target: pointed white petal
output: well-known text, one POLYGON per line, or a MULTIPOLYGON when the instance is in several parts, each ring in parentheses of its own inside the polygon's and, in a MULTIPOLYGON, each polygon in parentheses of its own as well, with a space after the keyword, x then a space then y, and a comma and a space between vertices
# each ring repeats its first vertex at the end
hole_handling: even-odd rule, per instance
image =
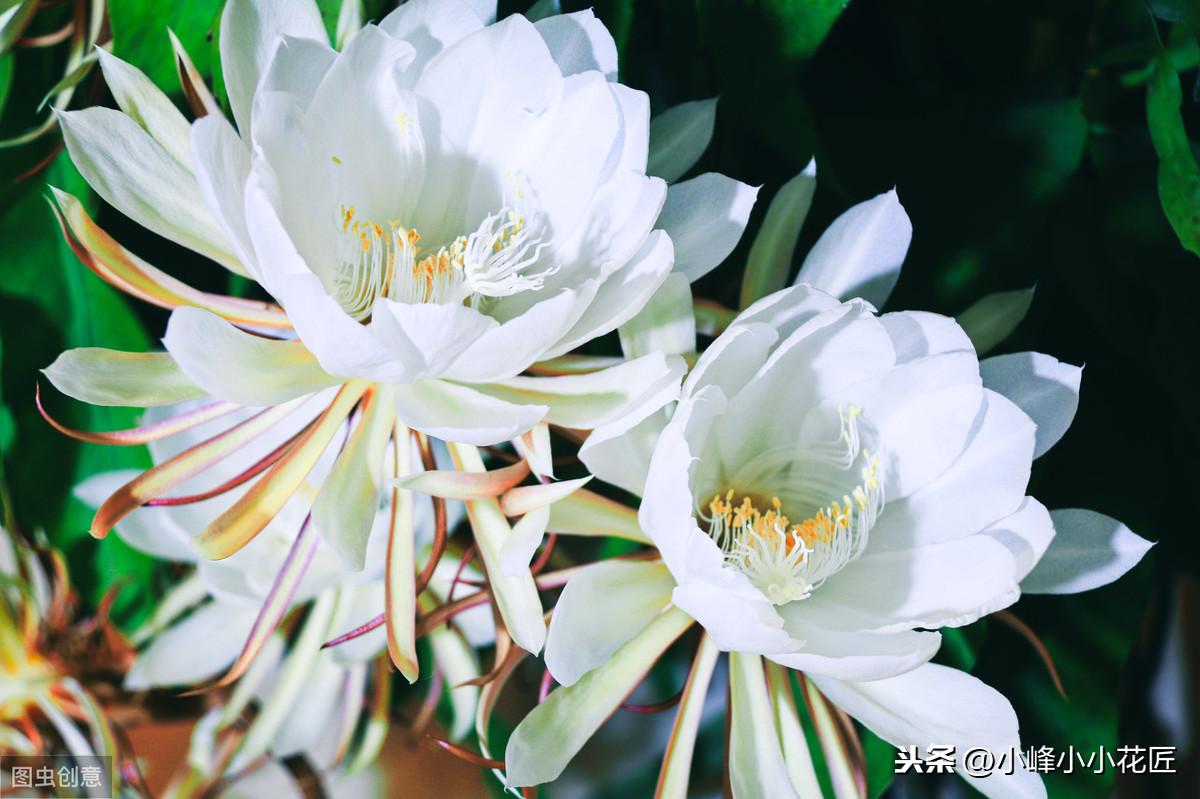
POLYGON ((1028 593, 1067 594, 1090 590, 1113 582, 1137 565, 1153 545, 1120 522, 1103 514, 1083 509, 1063 509, 1050 512, 1056 534, 1038 563, 1022 582, 1021 588, 1028 593))
POLYGON ((650 123, 650 143, 649 156, 646 172, 672 182, 678 180, 697 162, 709 145, 714 130, 717 98, 681 103, 654 117, 650 123))
POLYGON ((671 186, 657 224, 671 236, 675 254, 675 271, 684 273, 692 283, 709 272, 724 260, 733 250, 742 236, 759 189, 717 173, 708 173, 671 186))
POLYGON ((549 17, 536 22, 535 27, 545 41, 553 58, 565 76, 589 70, 599 70, 609 80, 615 80, 617 75, 617 49, 611 35, 590 9, 573 13, 549 17))
POLYGON ((968 778, 970 785, 991 799, 1039 799, 1047 794, 1039 775, 1025 770, 1019 762, 1021 750, 1016 715, 1006 698, 971 675, 939 665, 928 664, 900 676, 869 682, 852 683, 814 675, 811 679, 828 698, 880 737, 896 746, 918 746, 923 753, 930 745, 949 745, 955 748, 959 773, 963 775, 963 756, 972 749, 982 747, 999 757, 1011 752, 1017 760, 1010 776, 997 769, 988 777, 968 778))
POLYGON ((852 207, 833 222, 809 252, 795 282, 812 285, 842 299, 861 297, 877 307, 883 306, 896 282, 912 236, 912 225, 894 190, 852 207))
POLYGON ((985 296, 957 316, 959 323, 971 339, 978 353, 983 354, 989 351, 1005 339, 1025 317, 1033 300, 1034 288, 992 293, 985 296))
POLYGON ((339 382, 322 370, 316 359, 300 341, 267 339, 245 332, 210 312, 194 307, 179 307, 171 314, 163 343, 185 374, 211 396, 249 406, 270 406, 326 388, 339 382))
POLYGON ((244 135, 250 134, 251 108, 255 91, 270 62, 280 38, 285 35, 327 42, 327 35, 315 0, 228 0, 223 13, 220 28, 221 65, 230 105, 239 129, 244 135))
POLYGON ((547 667, 558 682, 565 686, 574 685, 588 672, 605 662, 623 645, 648 625, 669 603, 675 582, 662 562, 630 561, 609 561, 586 566, 573 577, 561 594, 551 618, 545 656, 547 667))
POLYGON ((555 690, 518 725, 509 740, 505 754, 507 781, 510 787, 535 785, 556 779, 569 762, 637 684, 666 648, 691 625, 692 620, 678 609, 668 608, 638 634, 618 649, 609 660, 591 671, 575 684, 555 690))
POLYGON ((77 348, 64 351, 42 372, 60 392, 86 403, 95 405, 143 407, 175 404, 205 396, 204 390, 194 384, 167 353, 136 353, 96 348, 77 348))
POLYGON ((732 792, 735 799, 757 799, 761 797, 798 797, 786 767, 767 689, 762 659, 757 655, 734 652, 730 656, 730 740, 729 767, 732 792))
POLYGON ((60 125, 72 160, 83 176, 104 200, 143 227, 239 272, 242 268, 221 228, 204 203, 193 173, 131 118, 113 109, 94 107, 59 114, 60 125))
POLYGON ((103 48, 96 48, 96 52, 107 84, 121 110, 141 126, 181 164, 190 168, 191 158, 188 121, 169 99, 141 70, 113 55, 103 48))
POLYGON ((1083 368, 1060 362, 1051 356, 1035 352, 1021 352, 988 358, 980 362, 980 371, 985 386, 1009 398, 1037 424, 1034 458, 1040 457, 1054 445, 1069 428, 1078 407, 1080 385, 1083 368))

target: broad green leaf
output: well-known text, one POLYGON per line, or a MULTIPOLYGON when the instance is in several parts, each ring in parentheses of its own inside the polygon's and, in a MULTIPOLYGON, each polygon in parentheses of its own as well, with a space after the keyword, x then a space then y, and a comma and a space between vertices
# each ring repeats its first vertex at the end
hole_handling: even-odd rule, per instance
POLYGON ((194 61, 201 74, 207 77, 214 68, 213 49, 209 44, 216 36, 223 0, 187 0, 183 2, 155 2, 151 0, 109 0, 109 17, 113 39, 113 54, 139 68, 160 88, 172 91, 178 88, 174 57, 167 29, 172 29, 194 61))
MULTIPOLYGON (((9 484, 20 521, 26 529, 46 528, 52 543, 66 550, 74 581, 90 605, 115 583, 125 578, 133 583, 120 593, 117 611, 143 611, 152 597, 150 584, 155 562, 114 538, 101 544, 86 539, 91 510, 68 496, 74 484, 102 471, 149 466, 149 457, 143 447, 109 447, 75 443, 53 430, 38 415, 31 398, 37 374, 66 348, 96 346, 136 351, 148 349, 151 342, 124 299, 79 263, 62 238, 37 180, 15 183, 7 180, 0 192, 0 235, 6 243, 0 259, 0 335, 7 343, 3 367, 4 391, 15 425, 15 441, 7 456, 9 484)), ((136 424, 140 412, 126 408, 92 406, 66 401, 51 410, 72 427, 99 430, 127 428, 136 424)), ((96 200, 63 153, 40 178, 73 191, 94 206, 96 200)))
POLYGON ((1167 57, 1163 55, 1157 60, 1155 72, 1148 86, 1146 105, 1147 121, 1154 148, 1159 158, 1158 175, 1159 198, 1164 212, 1181 244, 1190 251, 1200 256, 1200 169, 1190 145, 1181 112, 1182 94, 1179 78, 1167 57))

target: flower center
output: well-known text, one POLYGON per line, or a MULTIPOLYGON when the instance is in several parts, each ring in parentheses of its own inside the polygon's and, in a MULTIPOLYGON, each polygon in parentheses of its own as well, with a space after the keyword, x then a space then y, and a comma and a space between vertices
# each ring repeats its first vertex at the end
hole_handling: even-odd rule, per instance
POLYGON ((761 484, 777 484, 787 503, 775 494, 764 502, 761 494, 728 489, 714 495, 700 516, 707 524, 708 533, 723 552, 727 564, 741 571, 776 606, 808 598, 824 581, 860 555, 868 543, 869 533, 884 505, 880 456, 860 446, 857 408, 841 409, 840 447, 832 445, 812 450, 804 457, 795 457, 781 470, 777 453, 769 453, 738 476, 754 474, 761 484), (784 510, 784 506, 811 510, 802 521, 792 522, 784 510), (856 472, 860 479, 852 485, 850 480, 856 472))
POLYGON ((485 218, 474 232, 435 248, 423 249, 419 231, 401 226, 395 219, 383 224, 359 217, 353 206, 342 206, 339 211, 335 272, 331 292, 350 317, 364 323, 370 320, 376 300, 385 298, 404 303, 466 304, 479 309, 490 299, 543 288, 545 278, 557 271, 557 266, 526 274, 526 270, 537 262, 546 245, 541 234, 527 225, 525 216, 507 206, 485 218))

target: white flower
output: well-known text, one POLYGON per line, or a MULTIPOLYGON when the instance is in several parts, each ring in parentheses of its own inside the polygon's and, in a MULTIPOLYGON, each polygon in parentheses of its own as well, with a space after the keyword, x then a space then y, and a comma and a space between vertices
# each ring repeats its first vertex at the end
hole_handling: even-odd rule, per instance
MULTIPOLYGON (((220 433, 189 468, 201 469, 269 429, 296 403, 307 403, 313 424, 255 486, 256 494, 206 524, 200 551, 209 558, 226 557, 247 544, 284 505, 348 419, 354 427, 312 508, 321 533, 347 566, 362 568, 374 504, 383 494, 382 454, 410 430, 458 444, 491 445, 526 434, 537 440, 550 424, 590 430, 675 398, 685 363, 657 350, 628 361, 578 362, 565 354, 631 319, 675 269, 693 280, 730 253, 743 229, 757 190, 712 173, 672 186, 648 174, 649 108, 647 96, 616 83, 616 45, 590 11, 532 21, 516 15, 494 24, 495 4, 444 0, 414 0, 356 33, 340 53, 329 46, 314 0, 230 0, 222 16, 221 61, 236 128, 206 99, 203 116, 191 124, 140 71, 105 52, 98 57, 120 111, 95 107, 59 115, 73 161, 98 194, 137 223, 258 282, 276 302, 261 302, 200 291, 143 262, 98 228, 75 197, 53 189, 56 209, 70 245, 89 268, 121 290, 172 311, 160 353, 125 353, 88 347, 63 353, 45 372, 55 387, 83 402, 149 407, 205 396, 266 412, 240 429, 220 433)), ((493 587, 514 641, 534 652, 545 635, 542 608, 527 567, 493 587)), ((175 476, 158 471, 101 506, 90 532, 102 538, 115 521, 171 484, 175 476)), ((388 619, 411 615, 404 524, 397 524, 388 619)), ((493 513, 475 527, 482 560, 494 576, 510 529, 493 513)), ((515 530, 506 571, 531 552, 541 538, 546 514, 541 507, 515 530)), ((671 166, 674 174, 704 148, 705 134, 684 134, 691 155, 671 166)))
MULTIPOLYGON (((964 625, 1013 603, 1022 591, 1070 592, 1108 583, 1135 565, 1149 545, 1117 522, 1089 511, 1049 511, 1026 493, 1032 461, 1065 433, 1076 408, 1079 370, 1034 352, 979 361, 968 337, 952 319, 918 311, 882 314, 862 299, 842 301, 805 283, 768 295, 742 312, 698 359, 674 408, 622 423, 620 434, 597 430, 603 444, 581 453, 595 474, 643 494, 639 520, 663 561, 588 566, 566 588, 554 612, 547 643, 546 664, 564 688, 553 693, 513 733, 506 756, 510 786, 551 780, 668 645, 695 619, 706 631, 692 680, 706 686, 717 649, 732 653, 731 779, 736 797, 803 795, 806 754, 778 711, 793 702, 787 681, 764 684, 779 666, 799 670, 828 698, 895 745, 1019 748, 1016 719, 1006 699, 971 676, 927 663, 940 646, 939 628, 964 625)), ((852 294, 882 274, 885 298, 907 243, 907 220, 892 193, 849 212, 825 234, 803 270, 852 294), (841 273, 823 259, 843 255, 841 273)), ((686 698, 662 778, 683 796, 692 736, 686 698)), ((1044 796, 1037 776, 1021 770, 975 782, 989 796, 1044 796)))
MULTIPOLYGON (((612 397, 585 405, 579 394, 603 395, 616 381, 597 376, 582 385, 559 387, 554 381, 510 382, 533 364, 559 356, 631 319, 675 267, 695 279, 732 250, 745 224, 756 190, 720 175, 704 175, 673 187, 647 173, 649 106, 647 96, 616 83, 616 50, 610 35, 589 11, 530 22, 518 14, 489 25, 495 7, 478 9, 460 0, 413 0, 355 34, 341 53, 329 46, 313 0, 233 0, 222 15, 221 61, 237 129, 217 113, 188 123, 136 69, 103 52, 102 67, 124 112, 95 108, 60 115, 73 161, 100 195, 137 222, 253 278, 283 306, 284 318, 229 298, 172 293, 177 285, 151 277, 151 300, 178 309, 163 342, 186 376, 210 395, 244 404, 273 404, 339 381, 364 380, 393 384, 398 417, 410 427, 450 440, 487 445, 519 434, 563 404, 572 407, 563 423, 600 422, 612 414, 612 397), (256 322, 292 328, 303 346, 290 349, 244 336, 232 326, 256 322)), ((130 255, 99 244, 102 235, 61 192, 58 204, 74 237, 112 273, 128 267, 130 255)), ((620 384, 628 403, 679 379, 679 363, 655 352, 620 384)))

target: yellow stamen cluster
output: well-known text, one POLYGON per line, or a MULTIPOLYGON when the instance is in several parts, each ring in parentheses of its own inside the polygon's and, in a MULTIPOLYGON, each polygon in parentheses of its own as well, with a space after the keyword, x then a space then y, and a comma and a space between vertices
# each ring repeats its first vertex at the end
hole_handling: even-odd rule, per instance
POLYGON ((708 533, 723 552, 728 563, 741 571, 776 605, 807 597, 827 577, 841 568, 861 552, 883 502, 878 457, 866 452, 866 462, 861 471, 862 481, 839 501, 834 501, 802 522, 793 523, 783 511, 782 501, 774 495, 764 510, 748 494, 735 504, 735 490, 716 494, 707 505, 708 533))

